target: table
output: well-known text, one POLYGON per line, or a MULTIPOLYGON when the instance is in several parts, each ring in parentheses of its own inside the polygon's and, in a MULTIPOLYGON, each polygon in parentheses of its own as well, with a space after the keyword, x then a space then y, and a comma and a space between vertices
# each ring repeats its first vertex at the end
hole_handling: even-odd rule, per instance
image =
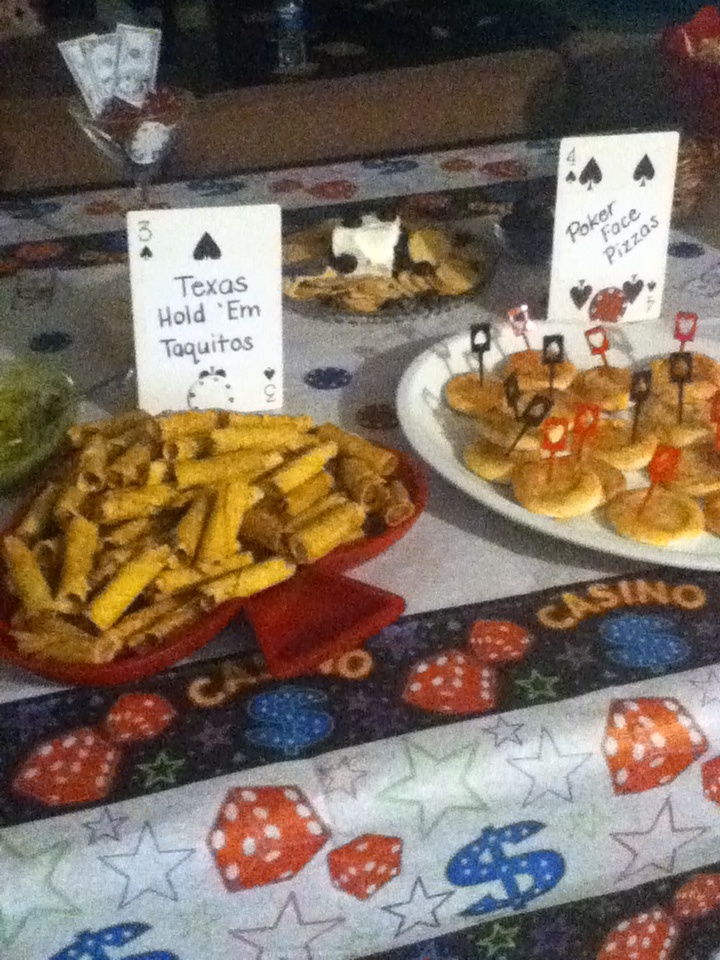
MULTIPOLYGON (((9 958, 246 958, 316 960, 379 954, 401 958, 621 957, 684 958, 716 956, 720 930, 713 908, 720 897, 719 758, 720 671, 716 649, 717 576, 650 571, 534 536, 497 518, 432 475, 428 510, 403 541, 353 575, 406 597, 408 616, 367 642, 368 659, 337 664, 333 672, 275 685, 263 678, 247 628, 237 622, 195 660, 126 689, 63 690, 0 667, 0 944, 9 958), (432 712, 433 687, 459 680, 451 716, 432 712), (502 643, 490 621, 512 622, 513 650, 497 659, 502 643), (154 736, 136 740, 138 718, 148 720, 154 736), (80 781, 85 801, 69 804, 80 781), (463 699, 469 686, 476 694, 470 710, 463 699), (615 949, 602 945, 615 926, 615 949)), ((132 403, 126 273, 121 230, 122 191, 5 204, 0 210, 7 245, 0 253, 3 349, 53 349, 94 406, 117 411, 132 403), (28 279, 28 262, 42 267, 28 279)), ((385 326, 329 324, 286 310, 286 410, 331 419, 386 444, 404 446, 394 418, 394 390, 403 368, 425 345, 543 282, 538 272, 503 264, 481 306, 464 303, 385 326)), ((421 193, 468 229, 480 229, 477 204, 517 197, 532 179, 552 173, 554 144, 522 144, 401 158, 159 188, 156 195, 167 203, 253 202, 281 195, 291 222, 306 222, 336 204, 421 193)), ((708 319, 718 317, 720 253, 677 233, 672 240, 665 313, 691 307, 708 319)))

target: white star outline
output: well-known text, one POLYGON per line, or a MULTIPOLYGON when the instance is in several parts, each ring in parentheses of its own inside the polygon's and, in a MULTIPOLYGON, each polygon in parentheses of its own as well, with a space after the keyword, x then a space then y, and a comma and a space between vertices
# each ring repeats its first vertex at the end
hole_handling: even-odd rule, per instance
POLYGON ((39 919, 45 914, 79 914, 79 909, 65 895, 55 882, 55 872, 71 846, 67 842, 61 841, 30 854, 0 838, 0 945, 11 945, 30 921, 39 919))
POLYGON ((404 744, 411 773, 385 788, 379 795, 381 799, 414 806, 419 814, 420 831, 423 837, 428 837, 445 815, 450 811, 467 810, 486 810, 487 806, 479 795, 467 782, 467 777, 474 764, 477 748, 474 744, 464 747, 450 754, 437 756, 409 740, 404 744))
POLYGON ((291 893, 272 924, 253 928, 237 928, 229 931, 230 935, 252 949, 253 960, 314 960, 311 945, 318 938, 325 935, 346 920, 343 916, 316 920, 308 920, 303 916, 295 893, 291 893), (310 935, 305 934, 303 940, 298 936, 303 928, 316 931, 310 935))
POLYGON ((690 684, 702 692, 701 706, 706 706, 715 702, 720 702, 720 672, 714 668, 709 668, 704 678, 690 679, 690 684))
POLYGON ((323 791, 327 794, 334 793, 342 793, 355 799, 357 799, 358 785, 366 776, 367 770, 357 765, 359 758, 351 756, 342 758, 334 763, 318 764, 317 771, 323 791))
POLYGON ((161 849, 151 825, 146 821, 141 829, 134 851, 102 855, 97 858, 108 868, 126 879, 118 909, 126 906, 146 894, 154 894, 163 899, 178 901, 178 895, 170 875, 195 852, 194 848, 176 849, 161 849))
POLYGON ((128 820, 128 816, 121 816, 113 817, 109 808, 104 807, 96 820, 83 822, 82 826, 89 831, 88 845, 92 845, 104 839, 113 840, 117 841, 121 839, 120 834, 120 828, 122 824, 128 820))
POLYGON ((708 826, 682 827, 677 826, 671 800, 669 796, 663 803, 648 830, 614 832, 610 834, 611 838, 631 854, 631 859, 618 877, 623 879, 650 868, 669 874, 674 874, 677 855, 681 849, 698 838, 709 830, 708 826), (676 842, 673 838, 685 836, 680 842, 676 842), (636 838, 635 844, 631 838, 636 838))
POLYGON ((571 803, 574 801, 571 777, 593 754, 588 752, 580 753, 562 753, 558 748, 550 732, 545 728, 541 728, 540 738, 537 753, 525 757, 507 758, 506 762, 517 769, 532 782, 521 806, 526 807, 548 794, 571 803))
POLYGON ((382 910, 398 918, 400 922, 394 935, 396 938, 418 926, 425 926, 431 928, 439 928, 442 924, 437 914, 440 908, 454 895, 455 891, 443 891, 428 895, 423 879, 418 876, 414 882, 408 899, 381 907, 382 910), (429 905, 439 900, 433 907, 429 905), (410 908, 403 911, 402 907, 410 908))
POLYGON ((507 743, 514 743, 521 746, 523 742, 520 738, 519 731, 526 725, 523 723, 508 723, 502 716, 498 716, 493 725, 489 725, 481 728, 483 732, 493 737, 494 743, 494 747, 497 749, 507 743))

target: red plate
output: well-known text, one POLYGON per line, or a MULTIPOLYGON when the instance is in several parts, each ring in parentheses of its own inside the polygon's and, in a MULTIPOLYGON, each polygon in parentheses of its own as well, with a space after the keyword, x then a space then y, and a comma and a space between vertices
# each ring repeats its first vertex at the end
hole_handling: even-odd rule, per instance
MULTIPOLYGON (((69 664, 20 653, 9 636, 9 625, 4 618, 0 623, 0 659, 40 676, 63 683, 104 686, 128 683, 156 674, 206 645, 244 609, 254 628, 257 639, 273 675, 287 677, 306 672, 325 660, 359 646, 372 635, 395 620, 404 610, 404 601, 397 596, 339 575, 385 551, 407 533, 425 507, 428 493, 426 481, 418 462, 399 452, 400 462, 398 476, 406 486, 416 508, 414 515, 407 521, 378 535, 338 549, 284 583, 245 600, 233 600, 218 606, 191 625, 181 629, 157 650, 102 665, 69 664)), ((9 618, 16 600, 0 588, 0 617, 9 618)))

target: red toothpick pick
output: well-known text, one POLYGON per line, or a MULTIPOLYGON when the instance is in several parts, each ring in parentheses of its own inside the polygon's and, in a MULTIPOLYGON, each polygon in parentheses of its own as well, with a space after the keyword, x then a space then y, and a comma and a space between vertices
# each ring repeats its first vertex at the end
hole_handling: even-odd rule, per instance
POLYGON ((576 408, 573 424, 573 446, 580 460, 587 442, 595 438, 597 434, 601 413, 599 404, 579 403, 576 408))
POLYGON ((599 325, 585 331, 585 334, 591 354, 594 356, 600 356, 604 366, 609 366, 606 354, 610 346, 606 331, 603 326, 599 325))
POLYGON ((522 338, 525 344, 527 351, 531 349, 528 337, 528 331, 530 322, 529 315, 529 308, 525 303, 518 307, 508 310, 508 320, 515 335, 522 338))
POLYGON ((680 351, 685 351, 687 342, 692 342, 695 338, 698 322, 698 316, 696 313, 684 312, 677 312, 675 322, 674 338, 680 342, 680 351))
POLYGON ((640 510, 645 508, 651 496, 658 486, 670 483, 675 477, 681 458, 681 449, 665 445, 659 445, 648 467, 648 471, 650 479, 650 486, 641 504, 640 510))

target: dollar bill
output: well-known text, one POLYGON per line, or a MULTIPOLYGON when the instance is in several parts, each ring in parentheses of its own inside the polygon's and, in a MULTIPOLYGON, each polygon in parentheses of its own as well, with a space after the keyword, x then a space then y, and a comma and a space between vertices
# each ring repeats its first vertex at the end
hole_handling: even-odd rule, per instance
POLYGON ((85 60, 88 64, 91 71, 96 89, 100 92, 104 107, 113 98, 115 89, 119 40, 117 32, 87 36, 79 40, 85 60))
POLYGON ((115 96, 137 107, 142 105, 148 93, 155 90, 161 40, 161 31, 157 29, 132 26, 118 23, 117 30, 118 45, 114 92, 115 96))
POLYGON ((91 67, 83 52, 83 43, 95 37, 95 34, 58 43, 59 50, 92 117, 97 117, 101 113, 104 105, 102 92, 96 81, 91 67))

